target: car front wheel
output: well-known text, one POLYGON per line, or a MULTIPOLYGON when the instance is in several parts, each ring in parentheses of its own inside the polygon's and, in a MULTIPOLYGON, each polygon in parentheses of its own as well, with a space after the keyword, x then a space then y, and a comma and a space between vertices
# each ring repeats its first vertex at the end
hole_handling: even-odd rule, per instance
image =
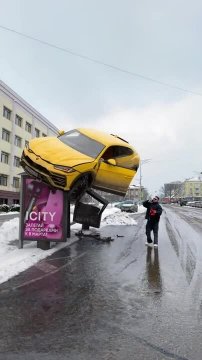
POLYGON ((72 189, 70 191, 70 198, 71 202, 74 202, 80 198, 85 192, 89 187, 90 185, 89 176, 87 175, 83 175, 74 183, 72 189))

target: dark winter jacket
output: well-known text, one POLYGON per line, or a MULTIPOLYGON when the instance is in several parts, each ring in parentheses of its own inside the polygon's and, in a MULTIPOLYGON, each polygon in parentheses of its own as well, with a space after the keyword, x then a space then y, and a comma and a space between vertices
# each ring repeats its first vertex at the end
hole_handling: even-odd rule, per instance
POLYGON ((161 214, 162 214, 162 208, 157 201, 157 203, 155 203, 151 202, 147 200, 148 201, 144 201, 143 204, 144 207, 147 208, 145 219, 146 219, 153 222, 159 222, 161 214))

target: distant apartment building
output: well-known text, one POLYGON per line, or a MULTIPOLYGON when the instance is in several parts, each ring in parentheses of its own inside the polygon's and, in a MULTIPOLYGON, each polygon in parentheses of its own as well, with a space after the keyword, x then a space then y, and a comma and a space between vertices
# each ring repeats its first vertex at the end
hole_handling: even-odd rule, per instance
POLYGON ((20 165, 21 154, 24 147, 29 140, 35 137, 52 136, 56 136, 58 129, 23 99, 4 83, 0 79, 0 204, 7 204, 9 205, 19 203, 20 181, 20 175, 23 171, 20 165))
POLYGON ((163 199, 175 199, 184 198, 191 201, 192 200, 202 200, 202 179, 201 176, 193 178, 187 179, 183 182, 179 181, 172 182, 165 184, 164 185, 164 194, 165 198, 163 199))
POLYGON ((130 185, 126 194, 126 199, 136 200, 135 201, 141 200, 141 196, 143 192, 143 186, 141 189, 140 186, 134 185, 130 185))
POLYGON ((202 200, 202 181, 201 177, 195 177, 197 178, 193 178, 185 180, 183 184, 183 198, 185 198, 189 200, 202 200))

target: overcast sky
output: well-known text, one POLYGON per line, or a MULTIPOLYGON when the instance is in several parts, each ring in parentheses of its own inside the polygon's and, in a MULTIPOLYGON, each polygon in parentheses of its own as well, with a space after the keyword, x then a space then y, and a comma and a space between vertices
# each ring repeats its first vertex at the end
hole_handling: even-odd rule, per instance
MULTIPOLYGON (((142 165, 142 183, 154 195, 164 183, 192 177, 202 170, 202 73, 201 69, 202 57, 202 0, 171 0, 167 1, 157 0, 70 0, 0 0, 0 78, 9 86, 59 128, 67 130, 77 127, 92 127, 119 134, 136 147, 142 159, 152 159, 142 165), (8 28, 56 46, 52 47, 1 28, 8 28)), ((139 172, 133 183, 139 184, 139 172)))

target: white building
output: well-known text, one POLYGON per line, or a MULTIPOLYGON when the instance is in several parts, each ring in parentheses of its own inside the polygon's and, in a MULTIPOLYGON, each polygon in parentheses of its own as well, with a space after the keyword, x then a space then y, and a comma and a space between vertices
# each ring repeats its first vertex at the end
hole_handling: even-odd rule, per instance
POLYGON ((127 192, 126 197, 128 199, 134 200, 136 201, 140 200, 141 202, 141 191, 143 190, 143 186, 142 189, 140 186, 134 185, 130 185, 127 192))
POLYGON ((200 175, 199 177, 198 177, 187 179, 184 181, 183 192, 183 197, 191 201, 194 200, 202 200, 202 179, 200 175))
POLYGON ((9 205, 19 203, 20 179, 20 175, 23 171, 20 165, 20 160, 22 151, 25 145, 31 138, 45 136, 56 136, 58 129, 23 99, 4 83, 0 79, 0 204, 4 203, 9 205))

